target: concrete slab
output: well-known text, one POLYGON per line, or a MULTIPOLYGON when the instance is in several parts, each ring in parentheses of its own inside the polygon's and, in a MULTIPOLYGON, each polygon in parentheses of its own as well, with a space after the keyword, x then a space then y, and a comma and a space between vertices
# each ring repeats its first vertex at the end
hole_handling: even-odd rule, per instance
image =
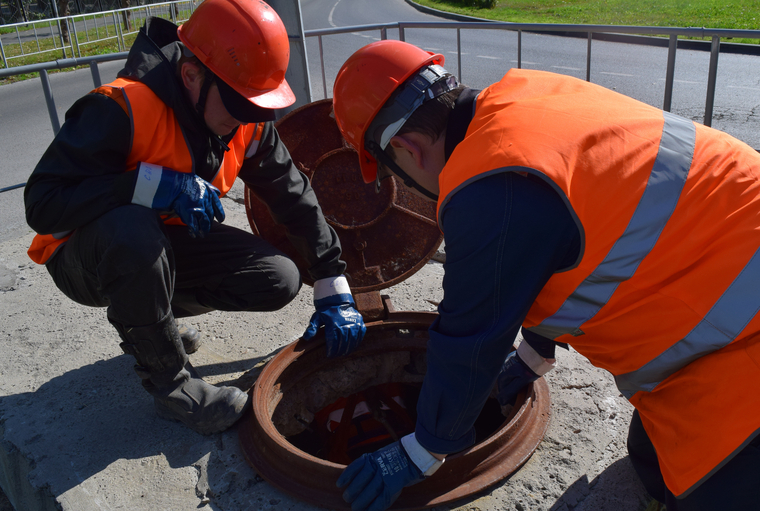
MULTIPOLYGON (((0 244, 0 485, 17 511, 176 510, 204 509, 218 511, 274 510, 305 511, 317 509, 268 485, 244 460, 235 429, 205 438, 179 424, 160 420, 154 413, 150 396, 143 391, 127 357, 119 349, 117 336, 106 320, 105 310, 85 307, 69 301, 55 287, 44 269, 29 261, 25 252, 32 238, 32 233, 0 244)), ((616 390, 609 374, 593 367, 576 352, 560 352, 558 368, 547 377, 553 400, 551 423, 546 436, 531 459, 509 479, 475 497, 436 509, 443 510, 590 510, 643 511, 649 499, 626 458, 625 438, 632 408, 616 390)), ((277 313, 211 313, 186 321, 201 331, 205 344, 191 359, 198 370, 209 382, 251 386, 257 364, 300 336, 311 313, 311 289, 306 286, 293 303, 277 313)), ((441 300, 442 264, 430 262, 411 278, 387 291, 398 310, 435 310, 429 301, 441 300)), ((236 186, 223 203, 231 225, 248 227, 242 200, 242 187, 236 186)))

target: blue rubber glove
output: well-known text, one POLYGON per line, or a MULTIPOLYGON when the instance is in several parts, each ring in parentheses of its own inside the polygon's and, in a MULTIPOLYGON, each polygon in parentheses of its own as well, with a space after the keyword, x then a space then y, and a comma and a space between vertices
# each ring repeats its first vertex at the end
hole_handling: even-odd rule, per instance
POLYGON ((211 184, 194 174, 174 171, 168 168, 140 161, 136 169, 137 179, 132 200, 132 204, 137 204, 164 212, 175 212, 188 227, 191 237, 203 236, 211 229, 211 223, 215 217, 220 222, 224 222, 225 214, 219 196, 219 190, 211 184))
POLYGON ((343 494, 343 499, 350 504, 352 511, 381 511, 390 507, 400 494, 403 488, 422 481, 424 477, 419 468, 412 462, 401 443, 397 441, 370 454, 365 454, 353 462, 343 471, 336 484, 340 488, 346 488, 343 494))
POLYGON ((314 287, 314 304, 316 309, 302 338, 308 340, 315 336, 319 328, 324 326, 328 359, 351 353, 358 345, 364 337, 366 330, 362 316, 355 308, 355 304, 345 277, 341 275, 316 281, 314 287))
POLYGON ((505 360, 497 379, 497 387, 498 391, 497 398, 502 407, 515 405, 516 399, 519 392, 529 384, 537 380, 540 377, 527 366, 517 353, 517 351, 512 351, 505 360))

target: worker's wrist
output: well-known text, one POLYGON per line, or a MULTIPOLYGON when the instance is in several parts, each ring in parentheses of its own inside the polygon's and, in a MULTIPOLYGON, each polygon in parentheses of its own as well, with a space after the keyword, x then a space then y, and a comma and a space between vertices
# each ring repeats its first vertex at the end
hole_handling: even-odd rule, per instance
POLYGON ((443 463, 445 455, 431 453, 426 449, 420 445, 416 438, 414 433, 401 438, 401 443, 407 454, 423 475, 427 477, 433 475, 443 463))
POLYGON ((351 296, 351 291, 346 278, 343 274, 338 276, 317 280, 314 285, 314 301, 323 300, 330 297, 338 295, 346 295, 351 296))
POLYGON ((523 341, 517 348, 517 354, 524 363, 529 368, 538 376, 542 376, 550 371, 555 367, 556 361, 555 359, 546 359, 534 350, 527 342, 523 341))

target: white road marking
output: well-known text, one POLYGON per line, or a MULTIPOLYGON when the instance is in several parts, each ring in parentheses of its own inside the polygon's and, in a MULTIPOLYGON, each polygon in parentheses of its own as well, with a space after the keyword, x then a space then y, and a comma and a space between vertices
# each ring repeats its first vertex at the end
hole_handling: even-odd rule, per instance
POLYGON ((636 75, 625 74, 621 73, 607 72, 599 72, 599 74, 602 74, 616 76, 630 77, 634 77, 636 75))
POLYGON ((328 23, 333 27, 337 27, 333 21, 333 15, 334 11, 341 0, 337 0, 337 2, 332 7, 328 16, 328 23))
MULTIPOLYGON (((673 79, 674 83, 678 83, 697 84, 701 85, 705 82, 699 82, 683 80, 673 79)), ((665 81, 664 77, 657 80, 660 81, 665 81)))

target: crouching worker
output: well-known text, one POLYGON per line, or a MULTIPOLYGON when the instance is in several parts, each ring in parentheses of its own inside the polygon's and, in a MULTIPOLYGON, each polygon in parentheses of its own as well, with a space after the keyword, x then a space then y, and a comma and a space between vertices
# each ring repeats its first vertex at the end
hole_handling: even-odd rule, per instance
POLYGON ((295 98, 285 78, 289 57, 289 39, 279 16, 261 0, 205 0, 180 28, 165 20, 151 17, 141 30, 117 79, 79 99, 66 114, 66 121, 32 173, 24 192, 28 225, 38 232, 28 253, 35 262, 45 264, 57 287, 69 298, 86 306, 107 307, 107 317, 121 338, 121 348, 136 359, 136 370, 154 401, 158 416, 181 421, 202 435, 225 430, 242 416, 248 395, 235 387, 215 387, 203 381, 188 362, 188 355, 199 347, 198 331, 180 331, 174 320, 213 311, 270 311, 282 308, 296 296, 301 286, 299 270, 284 254, 249 232, 222 224, 225 216, 220 199, 239 177, 267 204, 274 218, 287 227, 291 239, 310 264, 309 272, 315 280, 315 312, 305 336, 310 337, 324 326, 329 357, 352 352, 364 335, 364 326, 343 273, 345 268, 337 235, 326 223, 308 179, 297 170, 274 128, 275 110, 294 104, 295 98))
POLYGON ((362 47, 341 67, 334 86, 334 112, 343 135, 359 153, 363 179, 378 186, 389 175, 437 204, 438 221, 446 243, 444 295, 429 333, 427 371, 418 401, 416 432, 347 466, 337 483, 354 511, 388 508, 404 488, 434 474, 447 454, 464 450, 474 442, 474 423, 493 388, 503 406, 513 405, 520 390, 553 367, 555 345, 566 343, 615 377, 618 388, 635 408, 627 442, 631 461, 650 494, 673 510, 753 510, 760 501, 760 157, 751 147, 725 134, 584 81, 546 72, 512 69, 498 82, 480 91, 461 86, 443 67, 444 58, 403 42, 387 40, 362 47), (520 327, 524 338, 516 353, 508 354, 520 327))

